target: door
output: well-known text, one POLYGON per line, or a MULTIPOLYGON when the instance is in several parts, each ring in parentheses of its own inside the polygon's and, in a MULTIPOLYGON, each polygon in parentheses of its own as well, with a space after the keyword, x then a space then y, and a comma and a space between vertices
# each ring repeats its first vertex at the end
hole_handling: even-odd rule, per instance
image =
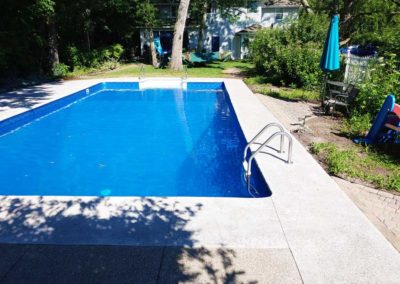
POLYGON ((212 48, 212 52, 218 52, 219 50, 220 40, 219 36, 212 36, 212 42, 211 46, 212 48))

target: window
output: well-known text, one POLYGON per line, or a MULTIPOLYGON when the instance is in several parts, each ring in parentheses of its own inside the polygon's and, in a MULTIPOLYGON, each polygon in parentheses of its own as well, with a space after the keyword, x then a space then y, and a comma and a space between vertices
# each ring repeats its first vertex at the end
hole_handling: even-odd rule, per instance
POLYGON ((249 13, 256 13, 258 12, 258 8, 257 1, 255 0, 248 0, 247 3, 247 9, 249 13))
POLYGON ((283 8, 276 8, 275 11, 275 22, 281 22, 283 18, 283 8))

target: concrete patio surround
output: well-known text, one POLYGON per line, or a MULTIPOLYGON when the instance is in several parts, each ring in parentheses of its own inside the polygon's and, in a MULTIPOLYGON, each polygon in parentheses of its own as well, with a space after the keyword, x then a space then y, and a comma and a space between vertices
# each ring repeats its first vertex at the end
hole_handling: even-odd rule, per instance
MULTIPOLYGON (((238 275, 240 280, 255 280, 261 283, 302 283, 360 282, 367 283, 400 283, 400 255, 352 202, 298 141, 294 138, 293 157, 294 163, 289 165, 282 161, 287 153, 277 155, 274 151, 257 156, 256 161, 272 192, 272 197, 253 199, 249 198, 161 197, 80 197, 0 196, 0 242, 2 247, 14 244, 26 244, 29 248, 33 244, 60 245, 104 245, 146 247, 155 249, 154 271, 158 276, 156 282, 163 283, 162 278, 173 282, 166 273, 169 261, 177 248, 192 249, 207 249, 213 252, 232 249, 237 251, 234 262, 247 275, 238 275)), ((1 95, 0 120, 4 119, 86 88, 100 82, 137 81, 137 78, 114 78, 108 79, 69 81, 47 84, 1 95)), ((250 140, 265 124, 278 121, 258 100, 241 80, 231 79, 188 79, 194 82, 224 81, 228 93, 246 139, 250 140)), ((12 268, 30 261, 25 259, 33 256, 25 252, 20 259, 12 254, 7 262, 0 255, 0 281, 3 273, 8 279, 24 270, 12 268)), ((193 270, 196 264, 180 251, 186 269, 193 270)))

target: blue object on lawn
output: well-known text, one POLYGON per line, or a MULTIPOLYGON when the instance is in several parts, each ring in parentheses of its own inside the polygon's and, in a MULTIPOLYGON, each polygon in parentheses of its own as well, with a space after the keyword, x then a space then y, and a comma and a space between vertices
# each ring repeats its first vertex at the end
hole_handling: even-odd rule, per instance
POLYGON ((156 51, 159 55, 163 55, 163 53, 164 55, 163 50, 160 39, 159 37, 155 37, 154 39, 154 43, 156 51))
POLYGON ((338 70, 340 67, 340 63, 339 40, 339 20, 338 15, 334 15, 332 18, 325 43, 323 52, 320 63, 320 67, 324 72, 328 72, 338 70))
POLYGON ((383 135, 380 135, 385 124, 387 120, 389 112, 392 112, 394 108, 395 104, 395 98, 393 95, 389 95, 385 100, 382 106, 371 127, 366 137, 364 138, 358 138, 354 139, 354 142, 357 143, 373 144, 377 143, 382 136, 383 135))
POLYGON ((197 52, 193 52, 191 53, 190 54, 190 62, 193 63, 208 63, 210 62, 219 60, 219 52, 209 52, 201 53, 197 52))

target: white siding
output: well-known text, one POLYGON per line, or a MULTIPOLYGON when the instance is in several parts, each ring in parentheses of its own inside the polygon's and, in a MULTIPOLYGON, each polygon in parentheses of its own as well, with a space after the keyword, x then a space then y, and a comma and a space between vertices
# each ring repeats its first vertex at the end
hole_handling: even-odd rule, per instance
MULTIPOLYGON (((240 13, 237 19, 234 21, 224 18, 217 12, 207 14, 206 28, 203 41, 203 46, 206 51, 211 51, 212 37, 217 35, 219 38, 219 51, 222 52, 232 51, 234 59, 240 59, 244 58, 248 51, 244 43, 246 35, 237 35, 236 33, 254 24, 259 24, 267 28, 274 27, 278 27, 289 19, 297 16, 298 12, 298 8, 268 8, 264 6, 264 2, 259 2, 256 10, 251 12, 246 8, 240 8, 240 13)), ((188 35, 189 39, 188 46, 189 50, 194 50, 197 46, 198 30, 188 30, 188 35)), ((142 30, 141 31, 141 47, 143 48, 144 43, 147 42, 142 30)))

